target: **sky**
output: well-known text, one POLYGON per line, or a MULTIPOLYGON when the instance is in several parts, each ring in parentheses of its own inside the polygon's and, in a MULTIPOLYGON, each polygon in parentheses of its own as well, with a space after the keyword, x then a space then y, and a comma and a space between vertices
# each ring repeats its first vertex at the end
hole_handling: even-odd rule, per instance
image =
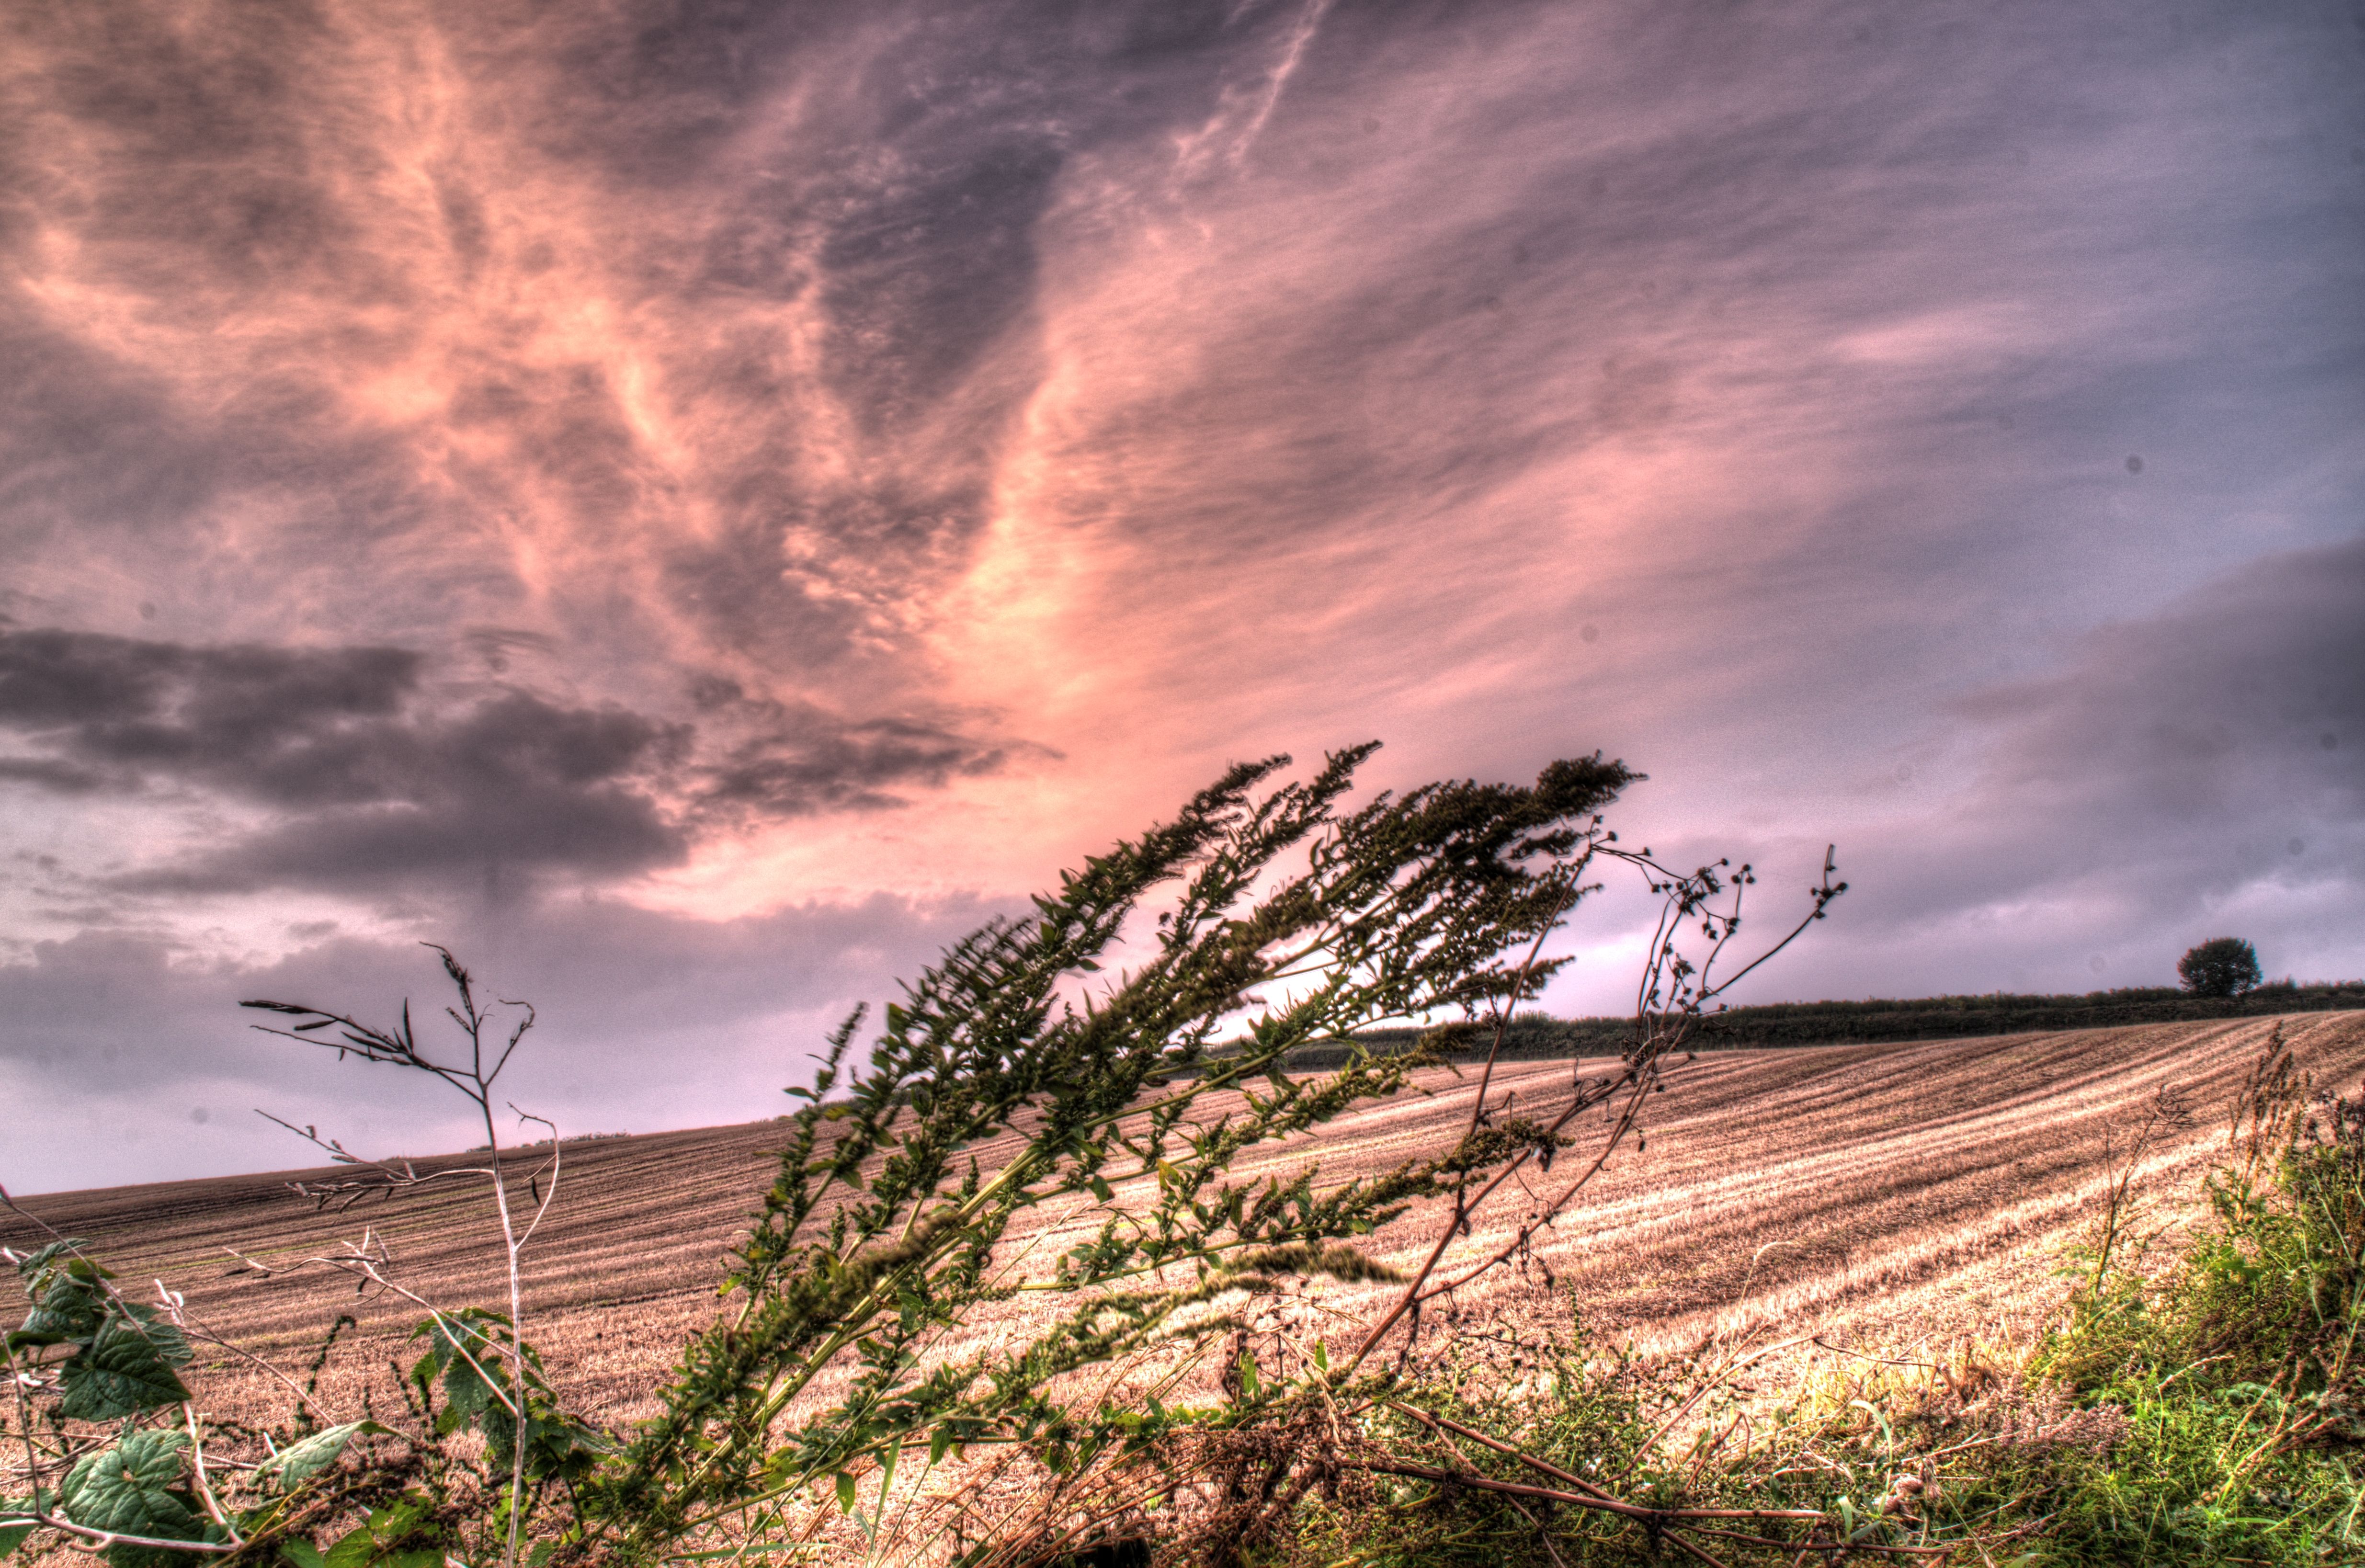
MULTIPOLYGON (((1091 4, 380 3, 343 6, 22 0, 0 24, 0 1184, 28 1193, 309 1163, 259 1107, 377 1155, 476 1142, 448 1092, 249 1032, 242 997, 321 1002, 378 1019, 437 997, 436 941, 541 1017, 505 1088, 570 1131, 651 1130, 776 1115, 832 1022, 1242 758, 1384 741, 1366 781, 1525 778, 1598 748, 1642 771, 1610 823, 1671 858, 1754 862, 1766 919, 1797 905, 1833 843, 1850 894, 1733 1001, 2168 984, 2192 943, 2244 935, 2273 977, 2365 976, 2365 8, 2346 0, 1869 4, 1831 0, 1095 0, 1091 4)), ((1613 1013, 1631 986, 1646 903, 1616 889, 1575 913, 1548 1007, 1613 1013)))

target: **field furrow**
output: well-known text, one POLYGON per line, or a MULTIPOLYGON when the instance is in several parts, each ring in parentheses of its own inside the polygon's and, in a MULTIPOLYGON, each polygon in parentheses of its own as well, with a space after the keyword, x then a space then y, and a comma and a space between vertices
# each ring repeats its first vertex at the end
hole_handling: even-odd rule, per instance
MULTIPOLYGON (((1498 1270, 1429 1320, 1432 1333, 1483 1324, 1530 1335, 1566 1322, 1570 1302, 1595 1331, 1686 1354, 1709 1342, 1818 1331, 1893 1345, 2023 1334, 2055 1308, 2062 1288, 2050 1271, 2095 1209, 2112 1136, 2124 1137, 2163 1088, 2187 1096, 2194 1120, 2146 1154, 2140 1181, 2158 1224, 2188 1210, 2224 1141, 2227 1102, 2271 1028, 2281 1026, 2326 1084, 2352 1085, 2365 1068, 2365 1014, 2341 1013, 1939 1042, 1709 1053, 1677 1070, 1647 1124, 1647 1146, 1621 1149, 1519 1270, 1498 1270)), ((144 1293, 161 1280, 223 1337, 289 1368, 340 1311, 360 1317, 323 1385, 332 1394, 382 1366, 417 1311, 399 1300, 356 1298, 350 1280, 287 1266, 370 1230, 390 1249, 405 1282, 444 1305, 499 1300, 499 1250, 480 1185, 455 1178, 451 1188, 339 1213, 317 1213, 285 1190, 306 1171, 50 1195, 24 1201, 52 1226, 83 1238, 144 1293), (268 1277, 227 1275, 232 1249, 281 1270, 268 1277)), ((768 1182, 782 1126, 763 1123, 568 1145, 560 1194, 529 1256, 531 1331, 574 1396, 609 1419, 636 1415, 684 1331, 715 1311, 719 1263, 768 1182)), ((1310 1159, 1334 1177, 1373 1172, 1448 1146, 1468 1119, 1476 1074, 1431 1070, 1414 1091, 1339 1121, 1316 1138, 1241 1159, 1236 1179, 1289 1178, 1310 1159)), ((1601 1060, 1510 1063, 1496 1074, 1489 1104, 1544 1119, 1601 1060)), ((1031 1271, 1098 1226, 1099 1212, 1082 1200, 1044 1215, 1005 1249, 1031 1271)), ((278 1395, 260 1372, 225 1361, 207 1398, 226 1413, 275 1419, 278 1395)), ((1500 1248, 1529 1200, 1507 1189, 1505 1204, 1448 1253, 1449 1270, 1500 1248)), ((1415 1211, 1373 1238, 1378 1256, 1408 1265, 1433 1235, 1434 1215, 1415 1211)), ((1387 1286, 1322 1287, 1328 1309, 1350 1319, 1375 1308, 1387 1286)), ((1578 1170, 1582 1147, 1527 1184, 1541 1195, 1578 1170)), ((1009 1320, 975 1326, 976 1336, 1009 1334, 1030 1309, 1014 1305, 1009 1320)), ((0 1238, 22 1246, 34 1232, 7 1215, 0 1238)), ((1118 1203, 1144 1201, 1149 1182, 1118 1182, 1118 1203)), ((419 1163, 421 1170, 471 1163, 461 1156, 419 1163)))

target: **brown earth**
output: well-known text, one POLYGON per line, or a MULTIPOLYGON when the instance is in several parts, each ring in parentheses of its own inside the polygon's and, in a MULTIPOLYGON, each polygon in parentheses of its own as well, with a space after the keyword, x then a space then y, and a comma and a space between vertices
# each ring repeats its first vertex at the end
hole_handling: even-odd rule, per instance
MULTIPOLYGON (((1429 1323, 1429 1333, 1540 1333, 1568 1322, 1569 1303, 1595 1333, 1675 1353, 1805 1333, 1880 1346, 2023 1340, 2059 1306, 2062 1250, 2091 1222, 2113 1134, 2122 1141, 2163 1085, 2190 1092, 2196 1121, 2144 1156, 2139 1181, 2158 1225, 2192 1212, 2201 1177, 2222 1150, 2229 1098, 2271 1028, 2281 1026, 2324 1083, 2351 1086, 2365 1069, 2365 1014, 2345 1013, 1936 1042, 1710 1053, 1678 1070, 1647 1125, 1647 1145, 1620 1151, 1521 1270, 1499 1270, 1429 1323)), ((334 1174, 311 1170, 27 1198, 22 1204, 116 1267, 135 1296, 171 1288, 211 1330, 300 1377, 321 1331, 342 1311, 361 1318, 339 1348, 319 1390, 335 1406, 391 1397, 385 1369, 419 1310, 396 1297, 357 1298, 350 1279, 293 1264, 368 1233, 389 1248, 398 1277, 443 1305, 502 1300, 495 1232, 480 1181, 336 1213, 314 1213, 284 1182, 334 1174), (231 1249, 279 1270, 268 1277, 227 1276, 231 1249)), ((721 1259, 769 1180, 780 1125, 764 1123, 566 1145, 557 1200, 527 1254, 529 1332, 577 1409, 610 1422, 641 1416, 685 1332, 714 1313, 721 1259)), ((1476 1077, 1436 1070, 1413 1092, 1333 1124, 1317 1139, 1239 1163, 1236 1177, 1294 1171, 1310 1157, 1340 1176, 1448 1146, 1466 1121, 1476 1077)), ((274 1425, 288 1414, 286 1392, 250 1363, 210 1350, 199 1358, 201 1398, 216 1413, 274 1425)), ((1498 1071, 1490 1099, 1546 1115, 1598 1061, 1522 1062, 1498 1071)), ((1316 1304, 1337 1345, 1382 1302, 1386 1286, 1322 1287, 1316 1304)), ((1097 1226, 1093 1209, 1049 1216, 1012 1252, 1046 1260, 1097 1226)), ((1410 1263, 1434 1236, 1435 1215, 1414 1212, 1373 1238, 1381 1257, 1410 1263)), ((1448 1253, 1448 1265, 1498 1247, 1526 1199, 1507 1190, 1504 1211, 1448 1253)), ((21 1248, 39 1238, 35 1226, 0 1212, 0 1241, 21 1248)))

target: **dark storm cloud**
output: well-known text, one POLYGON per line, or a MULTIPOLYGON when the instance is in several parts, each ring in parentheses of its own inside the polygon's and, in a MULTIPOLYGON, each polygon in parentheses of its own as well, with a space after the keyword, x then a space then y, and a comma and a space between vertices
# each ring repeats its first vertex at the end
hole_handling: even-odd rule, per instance
POLYGON ((248 644, 209 648, 51 629, 0 631, 0 726, 33 738, 87 766, 117 771, 129 783, 151 772, 194 779, 280 805, 389 798, 402 784, 385 770, 388 721, 416 691, 419 655, 398 648, 293 649, 248 644))
MULTIPOLYGON (((48 754, 0 761, 0 779, 68 794, 173 784, 271 809, 275 821, 195 857, 110 878, 110 886, 131 891, 196 893, 301 886, 356 893, 398 883, 448 881, 454 874, 557 870, 597 879, 624 877, 684 859, 691 834, 681 814, 737 822, 902 804, 897 788, 928 788, 1001 767, 1005 754, 942 727, 901 720, 846 721, 816 709, 746 700, 729 682, 709 683, 698 705, 733 737, 712 762, 696 762, 694 725, 656 721, 615 706, 570 708, 514 689, 455 703, 421 694, 420 655, 400 648, 205 647, 54 630, 0 630, 0 728, 48 754), (678 777, 688 795, 686 809, 666 802, 678 777)), ((471 646, 512 650, 534 645, 514 635, 476 636, 471 646)))
POLYGON ((2241 905, 2289 963, 2337 967, 2354 932, 2323 926, 2324 910, 2365 904, 2365 773, 2357 746, 2365 730, 2365 539, 2270 557, 2229 573, 2150 618, 2091 632, 2063 675, 1968 698, 1960 710, 1991 736, 1971 816, 1985 831, 1909 880, 1909 901, 1980 890, 1991 901, 2055 898, 2111 912, 2093 924, 2094 941, 2165 922, 2200 940, 2210 910, 2241 905))
POLYGON ((0 759, 0 779, 35 785, 62 795, 90 794, 103 789, 107 781, 104 776, 93 770, 53 759, 12 757, 0 759))
POLYGON ((953 778, 993 773, 1005 766, 1014 751, 1052 756, 1038 745, 988 745, 947 725, 900 718, 849 722, 813 706, 751 698, 733 680, 711 676, 692 685, 692 701, 704 718, 738 737, 694 769, 693 801, 701 815, 725 822, 811 815, 824 811, 895 809, 906 801, 893 790, 915 787, 940 789, 953 778))
POLYGON ((941 788, 952 778, 998 771, 1008 754, 940 727, 885 719, 851 724, 828 722, 816 713, 809 720, 743 745, 705 772, 707 782, 698 797, 702 803, 732 812, 746 811, 772 817, 809 814, 825 810, 880 809, 904 803, 891 789, 915 786, 941 788))

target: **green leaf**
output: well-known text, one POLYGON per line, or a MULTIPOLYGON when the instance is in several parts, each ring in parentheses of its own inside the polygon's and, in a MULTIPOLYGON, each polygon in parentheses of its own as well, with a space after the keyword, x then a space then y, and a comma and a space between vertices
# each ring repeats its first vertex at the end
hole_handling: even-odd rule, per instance
POLYGON ((17 1266, 21 1278, 31 1280, 44 1270, 60 1255, 69 1253, 85 1244, 81 1238, 63 1238, 46 1245, 21 1260, 17 1266))
POLYGON ((95 1332, 106 1314, 104 1297, 80 1282, 60 1271, 49 1280, 19 1332, 57 1336, 62 1338, 83 1339, 95 1332))
POLYGON ((176 1350, 185 1355, 185 1342, 168 1326, 151 1327, 118 1316, 110 1316, 101 1326, 87 1349, 65 1364, 60 1378, 64 1393, 58 1414, 75 1420, 107 1421, 187 1400, 191 1394, 175 1373, 169 1359, 176 1350))
MULTIPOLYGON (((27 1524, 0 1527, 0 1559, 11 1555, 34 1529, 40 1527, 27 1524)), ((0 1514, 28 1513, 39 1511, 33 1498, 0 1498, 0 1514)))
POLYGON ((432 1527, 426 1519, 432 1507, 432 1500, 419 1493, 408 1493, 392 1504, 371 1512, 363 1524, 330 1546, 323 1559, 327 1568, 441 1568, 444 1552, 434 1543, 432 1527))
POLYGON ((194 1352, 182 1330, 168 1319, 162 1316, 156 1308, 136 1303, 120 1303, 118 1310, 129 1313, 138 1323, 144 1337, 158 1351, 170 1366, 177 1368, 189 1364, 194 1359, 194 1352))
POLYGON ((60 1489, 64 1516, 75 1524, 105 1531, 170 1540, 202 1540, 204 1522, 174 1485, 182 1477, 181 1451, 188 1439, 179 1431, 149 1429, 133 1431, 115 1446, 82 1457, 68 1473, 60 1489))
POLYGON ((1089 1186, 1096 1199, 1104 1204, 1113 1201, 1113 1190, 1106 1181, 1096 1175, 1089 1179, 1089 1186))
POLYGON ((297 1568, 327 1568, 328 1559, 319 1549, 309 1542, 298 1540, 289 1540, 281 1544, 281 1553, 284 1560, 297 1568))
POLYGON ((841 1512, 849 1514, 853 1511, 857 1495, 857 1486, 854 1477, 848 1473, 842 1471, 837 1473, 835 1479, 836 1495, 841 1506, 841 1512))
POLYGON ((291 1490, 333 1463, 354 1436, 362 1434, 387 1434, 390 1429, 374 1421, 363 1420, 329 1428, 275 1453, 257 1466, 254 1474, 256 1481, 276 1484, 285 1490, 291 1490))

